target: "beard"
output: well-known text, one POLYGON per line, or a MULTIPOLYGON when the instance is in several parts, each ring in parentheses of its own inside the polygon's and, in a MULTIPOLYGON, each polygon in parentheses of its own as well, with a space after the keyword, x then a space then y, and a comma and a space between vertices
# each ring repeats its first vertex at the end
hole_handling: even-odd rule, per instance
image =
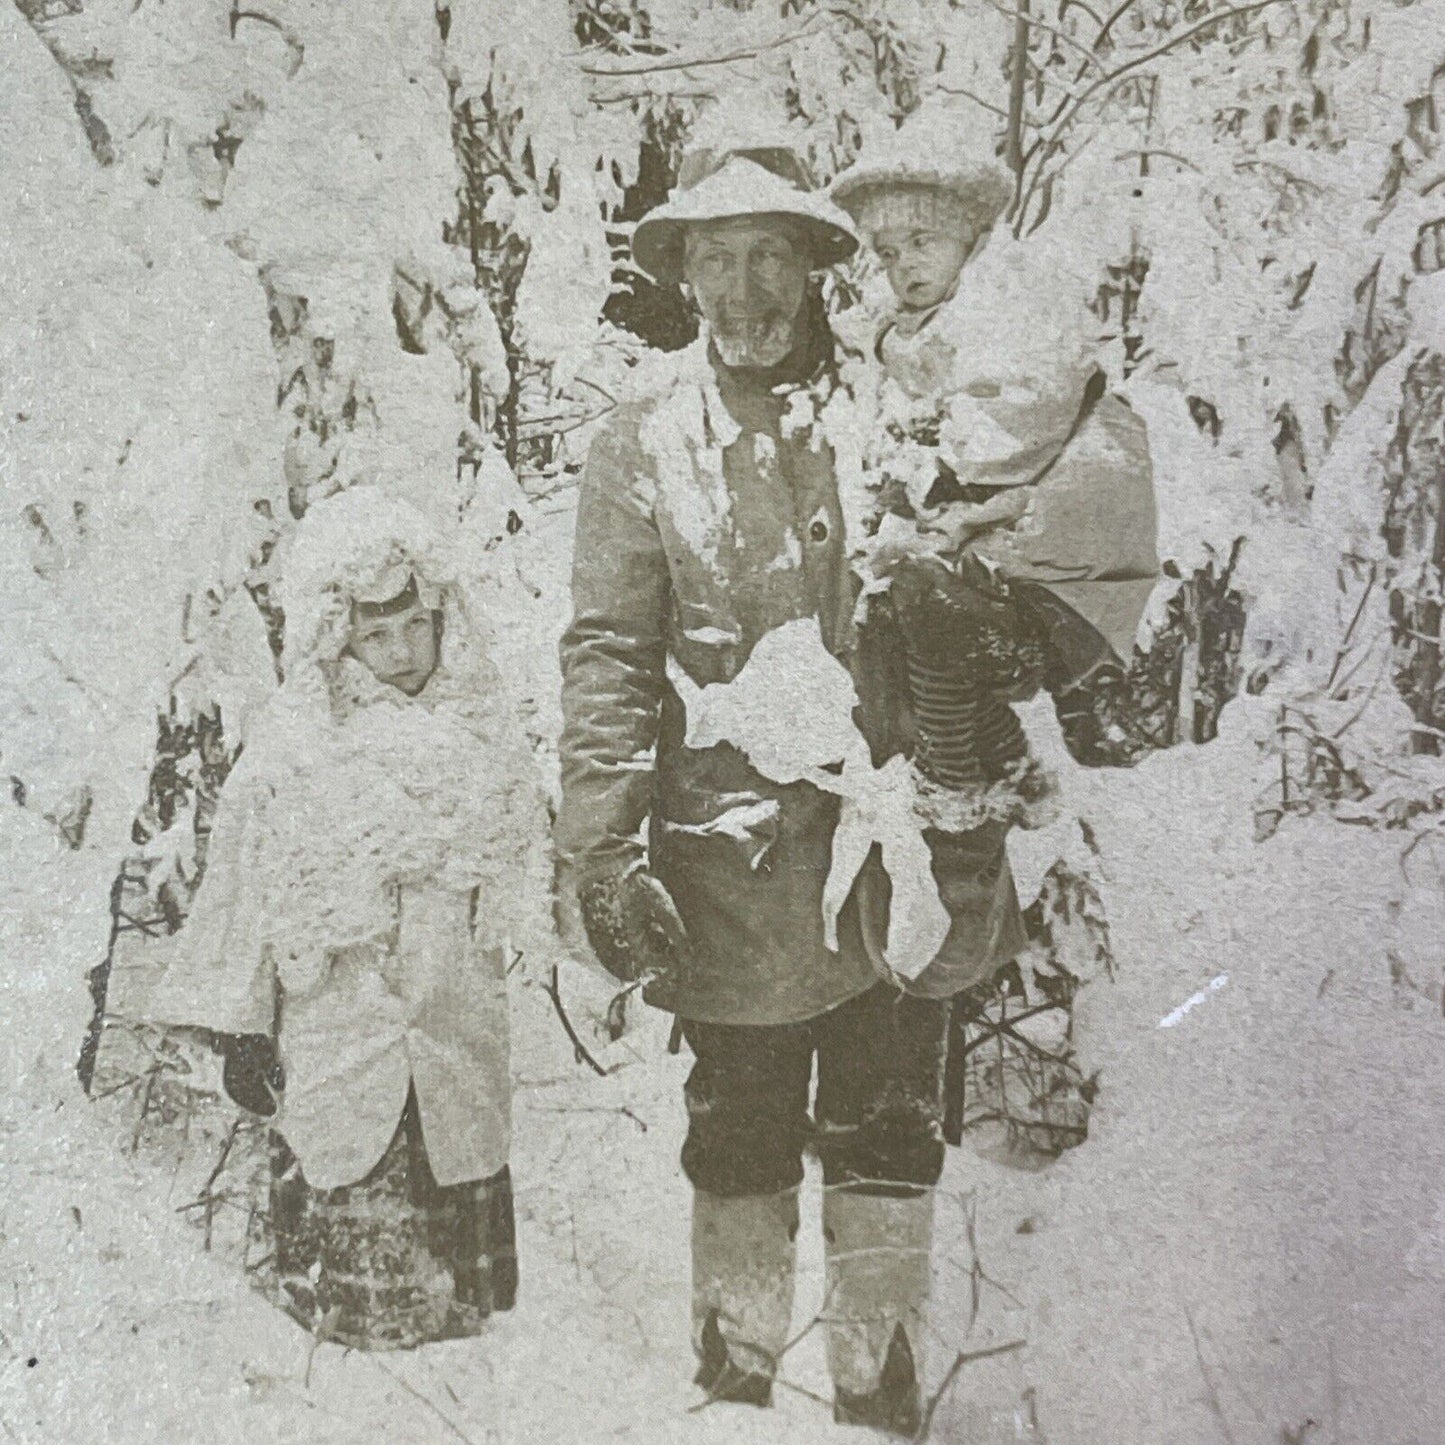
POLYGON ((792 350, 796 339, 796 318, 775 310, 749 317, 721 318, 712 326, 713 341, 724 364, 734 368, 768 368, 780 364, 792 350))

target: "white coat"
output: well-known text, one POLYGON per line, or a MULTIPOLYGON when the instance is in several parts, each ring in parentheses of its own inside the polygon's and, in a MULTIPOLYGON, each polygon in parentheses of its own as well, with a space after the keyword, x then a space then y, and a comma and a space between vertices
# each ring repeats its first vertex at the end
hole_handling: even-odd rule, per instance
POLYGON ((397 888, 395 939, 387 944, 363 943, 331 953, 313 987, 291 990, 281 985, 270 953, 245 945, 255 920, 236 917, 224 959, 252 959, 252 966, 209 968, 194 964, 200 938, 178 935, 186 945, 159 979, 146 1004, 147 1017, 232 1034, 274 1034, 285 1076, 282 1105, 275 1122, 313 1187, 327 1190, 359 1181, 378 1163, 395 1133, 410 1089, 414 1087, 429 1163, 442 1186, 491 1176, 507 1162, 510 1140, 509 1028, 504 948, 474 933, 473 915, 487 912, 487 899, 435 884, 417 883, 397 888))
POLYGON ((442 1186, 488 1177, 506 1164, 511 1133, 506 960, 517 947, 532 959, 546 956, 552 945, 547 820, 532 756, 440 543, 392 504, 356 489, 327 504, 338 515, 299 538, 288 569, 288 679, 249 731, 245 750, 222 791, 202 884, 145 1013, 157 1021, 274 1038, 286 1076, 276 1123, 313 1188, 334 1189, 363 1179, 386 1152, 413 1089, 431 1170, 442 1186), (407 699, 343 655, 350 598, 365 584, 388 587, 397 568, 434 588, 444 621, 440 667, 420 695, 407 699))

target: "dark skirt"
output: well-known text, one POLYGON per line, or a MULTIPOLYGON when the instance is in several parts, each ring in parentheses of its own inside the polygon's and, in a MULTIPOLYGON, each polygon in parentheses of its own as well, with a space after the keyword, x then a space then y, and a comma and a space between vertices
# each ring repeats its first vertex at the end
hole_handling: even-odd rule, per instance
POLYGON ((277 1133, 272 1136, 269 1230, 272 1251, 258 1275, 269 1298, 320 1339, 362 1349, 395 1349, 478 1334, 492 1311, 513 1308, 518 1282, 511 1179, 507 1166, 487 1179, 442 1187, 431 1174, 413 1096, 385 1154, 365 1180, 339 1189, 317 1190, 306 1183, 298 1161, 277 1133))

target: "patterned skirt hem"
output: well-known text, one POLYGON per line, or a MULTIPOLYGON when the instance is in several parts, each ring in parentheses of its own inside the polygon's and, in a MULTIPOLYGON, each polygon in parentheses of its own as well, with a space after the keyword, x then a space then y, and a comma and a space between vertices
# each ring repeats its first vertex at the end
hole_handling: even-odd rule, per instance
POLYGON ((409 1100, 393 1141, 377 1166, 359 1183, 332 1190, 315 1190, 305 1181, 298 1161, 278 1134, 273 1136, 267 1261, 257 1271, 256 1285, 279 1308, 321 1340, 363 1350, 408 1349, 427 1342, 477 1335, 493 1312, 514 1307, 518 1278, 511 1179, 506 1167, 488 1178, 450 1186, 437 1185, 427 1159, 413 1098, 409 1100))

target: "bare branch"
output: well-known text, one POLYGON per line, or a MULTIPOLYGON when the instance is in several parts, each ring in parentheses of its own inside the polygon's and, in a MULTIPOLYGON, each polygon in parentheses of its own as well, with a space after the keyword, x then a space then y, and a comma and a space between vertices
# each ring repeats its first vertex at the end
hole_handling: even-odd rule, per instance
POLYGON ((566 1011, 561 998, 558 966, 554 964, 551 970, 550 981, 544 988, 552 1002, 555 1011, 573 1048, 577 1062, 587 1064, 599 1077, 606 1077, 609 1071, 599 1064, 580 1039, 566 1011))
POLYGON ((1334 686, 1340 669, 1373 590, 1378 577, 1378 565, 1372 561, 1367 579, 1359 600, 1337 650, 1326 684, 1326 691, 1329 692, 1334 686))
POLYGON ((945 94, 969 99, 981 107, 1000 117, 1007 119, 1009 114, 1007 110, 983 99, 971 91, 960 87, 954 87, 938 84, 933 88, 939 92, 945 94))
POLYGON ((818 12, 796 30, 769 42, 716 55, 691 56, 679 55, 638 66, 610 67, 583 65, 579 67, 582 74, 599 79, 623 78, 725 65, 757 59, 765 54, 785 47, 817 33, 819 19, 827 23, 828 12, 818 12))
POLYGON ((1053 36, 1082 56, 1084 65, 1092 65, 1102 72, 1106 72, 1106 68, 1094 50, 1060 28, 1040 19, 1030 11, 1005 4, 1000 0, 984 0, 987 5, 1001 15, 1053 36))
POLYGON ((1043 143, 1037 166, 1020 202, 1015 223, 1015 234, 1020 235, 1029 203, 1042 181, 1044 166, 1060 145, 1063 134, 1089 100, 1105 87, 1115 88, 1126 76, 1183 45, 1206 30, 1227 20, 1258 12, 1284 2, 1284 0, 1255 0, 1251 4, 1235 6, 1216 12, 1160 45, 1127 61, 1113 71, 1088 85, 1061 114, 1043 143))
POLYGON ((260 11, 239 8, 233 5, 229 15, 230 39, 235 40, 239 23, 244 19, 274 27, 285 42, 290 58, 287 77, 295 77, 303 62, 305 45, 295 31, 275 18, 260 11))
POLYGON ((977 1361, 1016 1351, 1024 1347, 1027 1342, 1022 1338, 999 1345, 972 1351, 958 1353, 934 1395, 929 1399, 918 1431, 913 1438, 918 1443, 928 1439, 936 1412, 943 1398, 951 1387, 964 1366, 977 1361))
POLYGON ((1143 160, 1154 157, 1158 157, 1168 160, 1197 173, 1202 173, 1201 168, 1179 152, 1155 147, 1142 147, 1123 150, 1116 154, 1115 159, 1120 160, 1135 158, 1143 160))
POLYGON ((464 1432, 438 1405, 399 1374, 390 1369, 376 1356, 372 1354, 371 1361, 380 1371, 435 1415, 455 1438, 467 1445, 477 1445, 476 1440, 464 1432))

